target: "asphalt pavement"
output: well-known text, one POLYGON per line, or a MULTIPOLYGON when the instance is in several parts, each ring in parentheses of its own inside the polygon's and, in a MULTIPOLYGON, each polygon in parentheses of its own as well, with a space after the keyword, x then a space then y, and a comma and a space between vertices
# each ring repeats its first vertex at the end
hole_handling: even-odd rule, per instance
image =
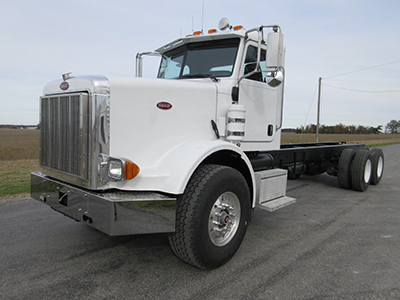
POLYGON ((121 237, 110 237, 82 223, 76 222, 53 211, 48 207, 30 198, 6 200, 0 201, 0 299, 242 299, 400 299, 400 145, 384 146, 385 162, 384 177, 379 185, 369 187, 365 193, 339 189, 336 178, 325 174, 318 176, 304 176, 288 183, 288 196, 297 198, 297 203, 272 213, 257 209, 242 246, 232 260, 220 268, 212 271, 199 270, 180 261, 169 249, 167 234, 144 235, 121 237))

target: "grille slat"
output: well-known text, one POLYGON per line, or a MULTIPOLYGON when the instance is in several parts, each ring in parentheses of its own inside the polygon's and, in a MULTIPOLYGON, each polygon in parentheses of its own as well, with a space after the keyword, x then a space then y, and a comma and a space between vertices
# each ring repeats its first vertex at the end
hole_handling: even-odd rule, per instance
POLYGON ((88 110, 89 108, 88 95, 84 93, 57 96, 41 97, 41 141, 40 164, 44 167, 70 174, 85 179, 87 178, 88 150, 88 110))

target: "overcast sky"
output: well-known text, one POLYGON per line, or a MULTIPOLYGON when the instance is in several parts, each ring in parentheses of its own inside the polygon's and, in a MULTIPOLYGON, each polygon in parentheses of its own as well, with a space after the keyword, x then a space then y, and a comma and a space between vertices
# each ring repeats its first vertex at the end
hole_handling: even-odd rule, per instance
POLYGON ((360 0, 285 0, 278 1, 262 0, 204 0, 204 18, 202 18, 203 0, 154 0, 141 1, 105 0, 0 0, 0 91, 0 124, 37 124, 39 120, 39 98, 46 83, 61 78, 61 73, 72 72, 76 75, 135 76, 135 53, 154 50, 170 41, 190 33, 194 30, 217 28, 219 20, 226 16, 232 25, 242 25, 248 29, 262 25, 279 24, 285 34, 286 54, 286 71, 284 117, 284 127, 288 128, 316 122, 317 90, 319 76, 323 78, 321 124, 332 125, 340 123, 347 125, 384 126, 392 119, 400 120, 400 0, 382 0, 378 1, 360 0))

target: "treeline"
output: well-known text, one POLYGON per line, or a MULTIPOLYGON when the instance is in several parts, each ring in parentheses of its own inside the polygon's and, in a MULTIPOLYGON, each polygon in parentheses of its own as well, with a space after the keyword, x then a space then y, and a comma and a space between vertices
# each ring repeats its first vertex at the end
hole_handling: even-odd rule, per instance
POLYGON ((37 129, 38 127, 38 125, 14 125, 4 124, 0 124, 0 129, 37 129))
MULTIPOLYGON (((385 126, 385 130, 383 132, 383 124, 376 127, 371 126, 371 127, 359 125, 358 126, 352 125, 345 125, 341 123, 332 126, 326 125, 320 125, 319 133, 324 134, 380 134, 385 133, 392 134, 396 134, 400 133, 400 121, 392 120, 385 126)), ((309 133, 314 134, 316 133, 317 125, 313 124, 310 124, 305 126, 301 126, 295 129, 295 133, 309 133)))
POLYGON ((385 132, 388 133, 392 134, 396 134, 400 133, 400 120, 392 120, 386 125, 385 132))

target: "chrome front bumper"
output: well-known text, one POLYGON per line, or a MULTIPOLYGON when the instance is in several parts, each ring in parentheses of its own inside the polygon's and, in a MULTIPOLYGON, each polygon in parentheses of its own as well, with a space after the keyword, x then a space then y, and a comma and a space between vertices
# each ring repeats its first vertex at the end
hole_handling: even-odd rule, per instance
POLYGON ((137 234, 160 233, 175 231, 176 198, 152 192, 131 192, 119 191, 95 192, 76 187, 48 177, 39 172, 31 173, 31 197, 48 205, 55 210, 78 221, 83 221, 95 228, 109 235, 114 236, 137 234))

